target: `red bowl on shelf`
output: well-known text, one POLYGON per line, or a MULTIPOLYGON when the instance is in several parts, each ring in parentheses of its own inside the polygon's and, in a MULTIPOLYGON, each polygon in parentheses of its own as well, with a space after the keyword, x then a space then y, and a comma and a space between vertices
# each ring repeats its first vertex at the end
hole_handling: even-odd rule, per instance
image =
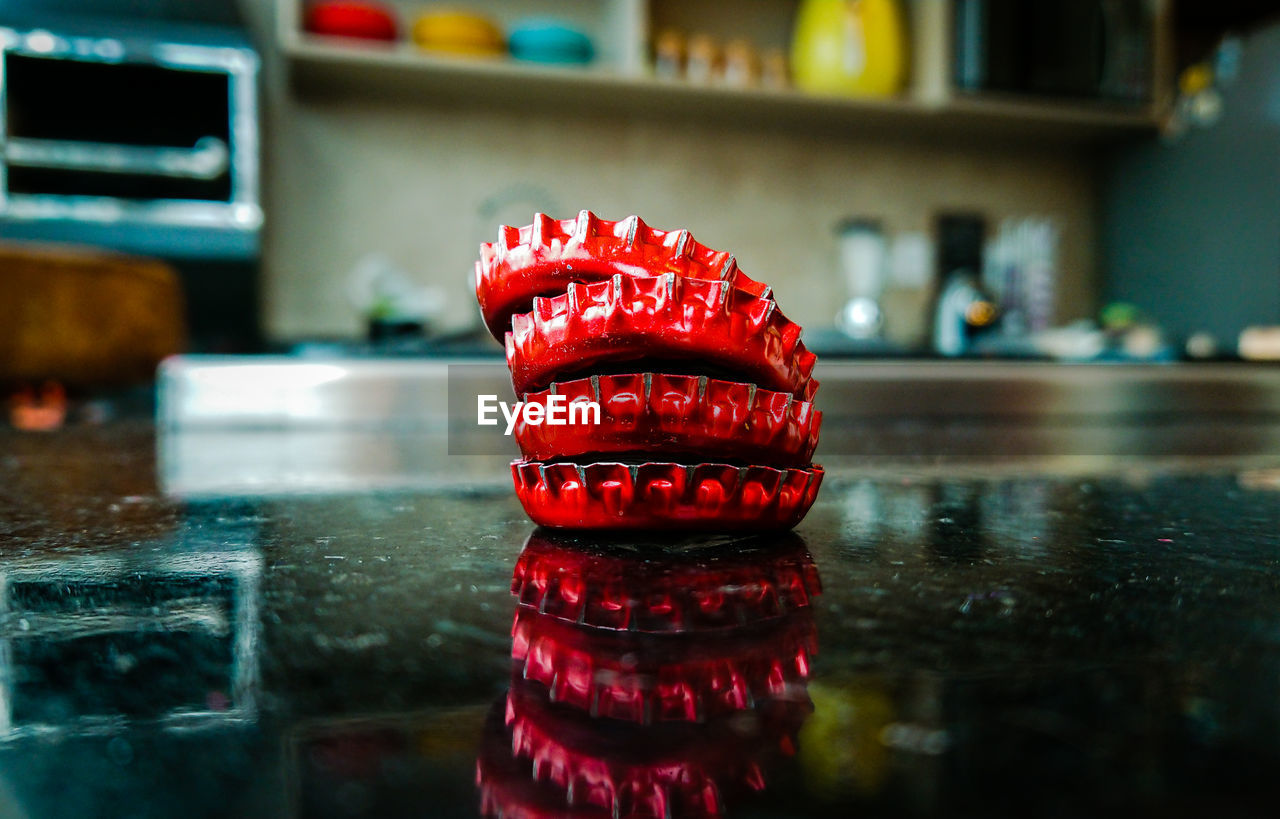
POLYGON ((398 36, 398 26, 394 11, 383 4, 356 0, 323 0, 308 5, 304 23, 306 29, 309 33, 378 41, 395 41, 398 36))

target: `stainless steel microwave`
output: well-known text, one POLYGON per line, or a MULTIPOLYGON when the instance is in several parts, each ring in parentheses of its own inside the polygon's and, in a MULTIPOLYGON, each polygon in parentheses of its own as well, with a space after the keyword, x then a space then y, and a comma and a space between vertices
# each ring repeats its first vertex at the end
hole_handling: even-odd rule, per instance
POLYGON ((0 28, 0 237, 78 241, 162 255, 219 258, 256 256, 262 218, 258 180, 257 54, 233 36, 196 29, 111 30, 98 27, 76 32, 52 28, 0 28))

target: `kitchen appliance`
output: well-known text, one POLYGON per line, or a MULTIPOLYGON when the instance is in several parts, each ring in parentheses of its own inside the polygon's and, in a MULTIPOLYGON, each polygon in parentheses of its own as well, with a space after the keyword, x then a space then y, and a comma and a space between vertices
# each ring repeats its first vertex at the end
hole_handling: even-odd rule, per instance
POLYGON ((872 339, 880 336, 883 325, 883 317, 879 300, 884 284, 887 261, 887 245, 879 221, 872 219, 855 218, 842 221, 837 227, 839 262, 842 276, 845 282, 847 300, 836 319, 837 323, 852 339, 872 339))
POLYGON ((967 92, 1004 92, 1051 96, 1089 98, 1136 104, 1147 101, 1151 95, 1153 65, 1151 4, 1142 0, 1038 0, 1034 3, 1021 0, 956 0, 954 8, 954 73, 956 89, 967 92))
POLYGON ((983 266, 983 248, 987 224, 980 214, 939 214, 937 221, 939 290, 934 309, 933 344, 935 352, 947 356, 959 356, 969 351, 975 337, 993 326, 998 314, 995 303, 982 286, 980 276, 983 266))
POLYGON ((150 21, 39 16, 0 30, 0 237, 21 239, 66 240, 161 256, 231 259, 256 258, 262 215, 258 191, 257 56, 240 33, 231 29, 150 21))

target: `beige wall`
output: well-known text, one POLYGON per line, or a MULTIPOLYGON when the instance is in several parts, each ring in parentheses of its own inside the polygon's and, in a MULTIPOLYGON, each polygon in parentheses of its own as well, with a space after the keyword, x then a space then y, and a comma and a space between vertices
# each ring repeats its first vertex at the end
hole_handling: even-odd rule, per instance
MULTIPOLYGON (((1083 316, 1093 310, 1095 186, 1090 162, 1051 149, 1011 151, 875 138, 811 136, 768 127, 691 127, 644 119, 624 122, 444 107, 426 101, 394 102, 311 93, 301 96, 286 86, 278 56, 270 47, 266 5, 245 0, 264 47, 265 117, 264 195, 268 218, 264 248, 266 330, 274 337, 356 334, 361 323, 345 298, 344 279, 360 255, 381 251, 422 281, 444 286, 452 326, 475 321, 476 311, 468 280, 478 241, 497 233, 478 213, 485 201, 517 187, 538 189, 564 218, 585 207, 608 219, 637 213, 656 228, 688 227, 705 244, 734 251, 747 274, 773 283, 786 314, 805 325, 828 324, 844 294, 834 268, 833 225, 844 215, 879 215, 888 230, 925 229, 937 208, 977 208, 994 218, 1034 214, 1055 216, 1064 226, 1059 317, 1083 316)), ((922 323, 912 299, 891 300, 890 322, 897 335, 908 334, 922 323)), ((532 204, 502 213, 529 222, 532 204)))

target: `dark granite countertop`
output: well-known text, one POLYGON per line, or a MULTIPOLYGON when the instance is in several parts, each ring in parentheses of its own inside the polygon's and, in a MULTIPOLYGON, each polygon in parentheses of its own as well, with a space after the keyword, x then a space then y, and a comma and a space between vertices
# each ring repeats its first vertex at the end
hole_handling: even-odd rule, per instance
POLYGON ((817 504, 795 535, 689 541, 675 549, 535 535, 521 567, 533 584, 532 557, 588 566, 585 588, 558 577, 551 604, 534 592, 515 642, 527 658, 513 678, 513 569, 533 531, 510 491, 484 486, 282 497, 167 498, 157 485, 152 428, 124 423, 41 436, 0 433, 0 817, 476 816, 482 803, 509 816, 609 816, 607 805, 696 816, 695 808, 723 807, 730 816, 889 816, 1274 815, 1280 759, 1280 469, 1264 460, 1130 464, 1102 471, 1035 465, 948 467, 834 464, 817 504), (619 612, 635 614, 634 631, 613 631, 619 612), (558 703, 549 703, 543 679, 552 666, 558 703), (660 719, 686 706, 699 723, 660 719), (641 703, 633 685, 658 680, 641 703), (571 781, 575 808, 560 811, 571 781))

